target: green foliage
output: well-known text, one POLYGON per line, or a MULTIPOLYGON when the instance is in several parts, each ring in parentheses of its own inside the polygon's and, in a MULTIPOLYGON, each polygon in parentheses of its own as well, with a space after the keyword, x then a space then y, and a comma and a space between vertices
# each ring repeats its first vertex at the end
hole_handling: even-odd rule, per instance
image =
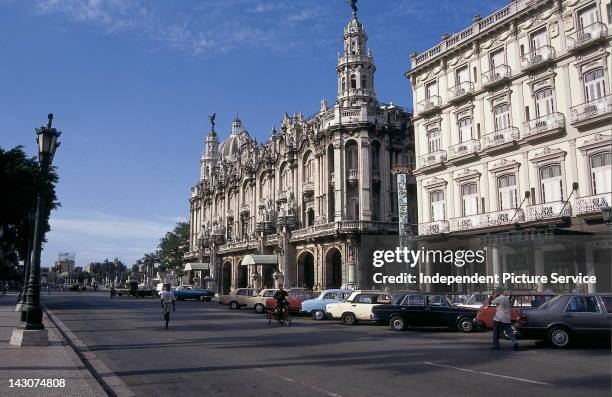
POLYGON ((113 261, 109 261, 109 259, 106 259, 102 262, 94 262, 89 264, 90 268, 90 273, 87 273, 96 280, 103 281, 107 277, 113 282, 117 276, 123 275, 124 280, 127 271, 127 267, 119 260, 116 257, 113 261))
POLYGON ((47 213, 43 215, 43 229, 45 233, 50 230, 48 219, 50 212, 59 206, 54 188, 58 178, 55 168, 51 167, 48 177, 43 180, 37 159, 33 157, 28 157, 21 146, 8 150, 0 149, 0 279, 9 278, 15 270, 18 260, 22 260, 26 257, 30 225, 28 214, 35 206, 35 202, 39 187, 46 201, 47 213))
POLYGON ((167 232, 165 236, 161 238, 158 247, 157 255, 162 265, 167 269, 180 270, 183 266, 183 257, 189 248, 189 223, 185 222, 178 222, 172 231, 167 232))

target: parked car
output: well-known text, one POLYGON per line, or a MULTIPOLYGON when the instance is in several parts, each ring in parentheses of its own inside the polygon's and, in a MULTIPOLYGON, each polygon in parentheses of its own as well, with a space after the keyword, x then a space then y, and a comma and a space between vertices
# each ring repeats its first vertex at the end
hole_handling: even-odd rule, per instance
POLYGON ((256 295, 258 291, 254 289, 250 288, 237 288, 228 295, 222 295, 219 300, 220 304, 228 304, 230 309, 235 310, 245 306, 248 298, 256 295))
MULTIPOLYGON (((304 301, 312 298, 312 295, 303 288, 291 288, 287 290, 288 294, 287 301, 289 308, 289 312, 294 313, 299 313, 301 310, 301 303, 304 301)), ((273 310, 277 303, 276 298, 268 298, 266 301, 266 310, 273 310)))
POLYGON ((391 328, 396 331, 402 331, 408 326, 441 327, 447 327, 465 332, 471 332, 474 328, 474 319, 477 313, 477 309, 466 307, 461 307, 453 304, 445 295, 441 294, 409 293, 400 298, 393 304, 378 305, 372 308, 372 313, 371 320, 375 321, 382 324, 389 324, 391 328))
POLYGON ((516 328, 520 337, 546 340, 553 346, 559 348, 569 347, 577 338, 607 337, 609 341, 612 331, 612 294, 563 294, 552 298, 537 308, 521 312, 516 328))
POLYGON ((347 297, 348 298, 352 291, 343 289, 328 289, 320 292, 315 298, 306 300, 301 303, 301 314, 311 315, 316 320, 323 320, 327 318, 326 304, 343 302, 347 297))
POLYGON ((355 324, 359 321, 370 321, 373 307, 377 305, 391 303, 392 299, 390 295, 376 290, 354 290, 345 301, 334 303, 326 304, 326 311, 329 317, 335 319, 341 319, 342 323, 346 325, 351 325, 355 324))
POLYGON ((153 288, 148 286, 140 286, 137 290, 137 297, 141 298, 148 297, 157 297, 158 295, 156 289, 153 288))
POLYGON ((197 288, 189 285, 183 285, 177 287, 174 291, 175 296, 177 300, 189 300, 210 301, 214 296, 214 292, 209 290, 197 288))
MULTIPOLYGON (((521 309, 536 308, 557 295, 556 293, 552 292, 522 291, 511 291, 505 293, 509 298, 511 307, 510 310, 510 318, 512 322, 516 322, 518 320, 521 309)), ((476 316, 476 325, 479 326, 489 328, 493 328, 493 320, 496 310, 496 305, 492 305, 491 302, 500 294, 492 294, 491 296, 479 310, 476 316)))
POLYGON ((79 291, 81 287, 81 285, 79 284, 72 284, 69 288, 70 291, 79 291))
POLYGON ((245 309, 254 309, 256 313, 263 313, 266 308, 266 303, 267 299, 273 297, 278 290, 279 289, 263 289, 255 296, 251 296, 246 299, 245 309))
POLYGON ((453 304, 462 307, 468 307, 478 309, 480 309, 487 301, 489 299, 490 293, 475 293, 471 294, 454 294, 452 295, 446 294, 453 304))

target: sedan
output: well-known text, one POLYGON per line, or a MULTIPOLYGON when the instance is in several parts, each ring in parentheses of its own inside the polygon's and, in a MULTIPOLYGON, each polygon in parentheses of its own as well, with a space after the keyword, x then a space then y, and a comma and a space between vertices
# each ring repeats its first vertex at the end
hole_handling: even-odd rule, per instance
POLYGON ((321 291, 317 297, 312 299, 306 300, 301 304, 301 311, 303 314, 310 315, 316 320, 324 320, 327 316, 326 305, 332 303, 336 303, 344 301, 351 293, 351 290, 339 289, 330 289, 328 290, 321 291))
POLYGON ((410 293, 398 299, 395 304, 380 305, 376 306, 372 309, 372 320, 381 323, 390 325, 391 329, 398 331, 402 331, 408 326, 441 327, 447 327, 459 330, 463 332, 471 332, 474 328, 474 321, 477 311, 476 309, 465 307, 460 307, 452 304, 446 296, 439 294, 410 293))
POLYGON ((609 339, 612 331, 612 295, 588 294, 563 294, 555 297, 537 308, 522 312, 516 325, 519 336, 544 340, 548 341, 553 346, 559 348, 569 347, 577 338, 589 338, 603 336, 609 339))

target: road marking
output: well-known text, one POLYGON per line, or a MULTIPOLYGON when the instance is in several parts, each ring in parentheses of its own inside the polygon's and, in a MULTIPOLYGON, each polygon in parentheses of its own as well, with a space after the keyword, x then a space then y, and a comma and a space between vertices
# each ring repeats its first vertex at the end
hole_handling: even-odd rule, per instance
POLYGON ((270 375, 278 378, 287 382, 295 384, 299 384, 317 392, 326 395, 330 397, 343 397, 342 395, 322 389, 316 386, 308 384, 303 382, 297 381, 292 378, 287 378, 275 373, 268 370, 265 370, 261 368, 254 368, 256 371, 270 375))
POLYGON ((437 363, 429 362, 424 362, 425 364, 440 367, 453 369, 466 372, 475 373, 492 376, 497 377, 514 380, 529 383, 543 385, 551 385, 548 383, 528 379, 509 376, 480 371, 470 369, 447 365, 437 363))

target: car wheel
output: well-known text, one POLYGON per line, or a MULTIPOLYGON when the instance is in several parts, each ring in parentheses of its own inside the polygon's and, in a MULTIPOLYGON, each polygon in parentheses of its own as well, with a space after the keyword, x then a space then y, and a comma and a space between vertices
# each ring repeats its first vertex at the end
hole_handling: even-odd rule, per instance
POLYGON ((341 318, 342 319, 342 323, 346 325, 352 325, 356 324, 357 320, 355 315, 356 314, 348 312, 350 313, 344 313, 341 318))
POLYGON ((472 331, 474 327, 473 320, 469 318, 463 318, 459 319, 458 323, 458 327, 459 331, 467 333, 472 331))
POLYGON ((233 301, 231 303, 230 301, 229 307, 231 310, 235 310, 239 309, 239 306, 237 302, 233 301))
POLYGON ((312 318, 319 321, 324 320, 326 316, 325 312, 321 310, 316 310, 312 312, 312 318))
POLYGON ((200 295, 198 298, 198 301, 202 302, 203 300, 204 302, 204 296, 200 295))
POLYGON ((392 330, 397 331, 402 331, 405 329, 406 325, 404 320, 399 316, 393 316, 390 320, 389 324, 392 330))
POLYGON ((562 348, 569 347, 571 343, 571 335, 568 329, 562 326, 552 328, 549 332, 548 336, 548 340, 551 345, 557 348, 562 348))
POLYGON ((256 304, 254 307, 255 312, 259 314, 263 313, 265 311, 265 307, 261 304, 256 304))

